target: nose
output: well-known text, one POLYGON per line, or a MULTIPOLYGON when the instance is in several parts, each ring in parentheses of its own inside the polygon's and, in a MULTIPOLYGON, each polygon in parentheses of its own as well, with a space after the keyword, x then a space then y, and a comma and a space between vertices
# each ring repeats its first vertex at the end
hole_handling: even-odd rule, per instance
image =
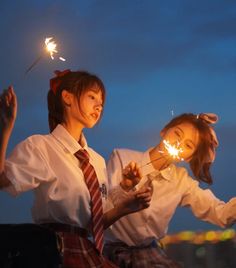
POLYGON ((95 106, 95 110, 98 112, 101 112, 103 108, 102 104, 98 104, 95 106))

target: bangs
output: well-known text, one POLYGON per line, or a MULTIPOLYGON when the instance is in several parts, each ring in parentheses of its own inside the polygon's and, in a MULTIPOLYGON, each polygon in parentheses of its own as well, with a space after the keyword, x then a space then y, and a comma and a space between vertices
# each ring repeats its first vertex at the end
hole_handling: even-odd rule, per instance
POLYGON ((102 82, 100 81, 96 78, 92 79, 89 80, 85 79, 83 80, 85 81, 78 81, 75 86, 76 88, 76 93, 77 97, 79 97, 84 93, 91 90, 92 91, 94 91, 96 93, 101 92, 102 94, 102 98, 103 104, 105 103, 105 99, 106 95, 105 88, 102 82))

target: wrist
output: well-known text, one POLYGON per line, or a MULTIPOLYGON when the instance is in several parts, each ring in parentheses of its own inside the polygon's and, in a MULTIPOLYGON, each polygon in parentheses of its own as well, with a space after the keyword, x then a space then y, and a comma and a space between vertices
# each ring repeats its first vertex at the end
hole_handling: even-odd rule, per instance
POLYGON ((130 214, 130 211, 129 206, 126 205, 125 202, 119 202, 121 203, 117 204, 114 208, 116 212, 117 217, 120 218, 129 214, 130 214))
POLYGON ((126 181, 122 180, 120 183, 120 187, 125 191, 127 192, 131 190, 133 187, 134 186, 130 184, 130 185, 124 182, 126 181))

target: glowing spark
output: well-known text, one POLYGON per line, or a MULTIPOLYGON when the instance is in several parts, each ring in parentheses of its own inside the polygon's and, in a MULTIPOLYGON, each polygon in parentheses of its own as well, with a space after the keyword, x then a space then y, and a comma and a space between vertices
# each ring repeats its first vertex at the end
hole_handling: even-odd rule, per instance
MULTIPOLYGON (((55 41, 51 40, 54 38, 52 37, 47 37, 45 40, 46 50, 47 48, 47 50, 50 54, 51 59, 55 60, 54 59, 54 53, 58 53, 57 48, 57 43, 56 45, 55 41)), ((67 61, 62 57, 60 57, 58 58, 62 61, 67 61)))
POLYGON ((179 159, 183 161, 185 159, 181 158, 180 157, 179 155, 182 151, 183 153, 183 149, 180 146, 179 142, 178 141, 177 145, 171 145, 169 141, 165 140, 163 140, 163 141, 165 148, 170 156, 175 159, 179 159))
MULTIPOLYGON (((182 161, 184 161, 184 158, 182 158, 178 155, 183 152, 183 150, 180 146, 180 144, 181 143, 177 142, 177 145, 171 145, 169 141, 165 140, 163 140, 164 146, 168 153, 170 157, 172 157, 174 159, 178 159, 182 161)), ((162 155, 143 165, 139 167, 140 169, 146 166, 151 164, 152 163, 161 159, 165 158, 164 153, 165 155, 165 151, 161 150, 158 150, 162 155)), ((145 175, 147 175, 146 173, 145 175)))
POLYGON ((54 53, 58 53, 58 51, 56 49, 57 45, 54 41, 50 41, 54 38, 50 37, 48 38, 46 38, 45 41, 46 48, 50 54, 51 58, 54 59, 53 53, 54 55, 54 53))

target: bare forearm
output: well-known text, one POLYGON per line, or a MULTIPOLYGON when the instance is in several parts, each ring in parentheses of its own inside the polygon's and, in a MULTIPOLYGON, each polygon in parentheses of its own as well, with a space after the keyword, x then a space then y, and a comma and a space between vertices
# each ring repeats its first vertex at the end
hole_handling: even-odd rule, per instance
POLYGON ((7 186, 9 182, 6 177, 4 171, 5 161, 7 148, 10 137, 14 126, 17 114, 17 98, 15 94, 14 90, 12 86, 9 86, 7 90, 4 90, 2 94, 0 96, 0 188, 6 187, 7 186))
POLYGON ((10 183, 10 182, 6 177, 5 173, 4 172, 4 168, 6 156, 7 147, 11 133, 11 131, 0 132, 0 189, 1 189, 8 186, 10 183))
POLYGON ((122 217, 130 213, 130 210, 129 212, 124 210, 124 209, 118 206, 116 207, 115 207, 105 213, 104 214, 104 218, 103 216, 104 222, 104 229, 106 229, 111 225, 122 217))
POLYGON ((110 210, 104 214, 104 226, 105 230, 107 228, 122 217, 128 215, 128 214, 136 212, 146 208, 149 207, 151 199, 151 190, 148 186, 148 188, 144 188, 134 192, 130 192, 126 197, 126 198, 122 200, 118 203, 110 210))
POLYGON ((4 167, 6 155, 7 148, 9 140, 11 133, 11 131, 1 131, 0 134, 0 172, 1 174, 4 170, 4 167))

